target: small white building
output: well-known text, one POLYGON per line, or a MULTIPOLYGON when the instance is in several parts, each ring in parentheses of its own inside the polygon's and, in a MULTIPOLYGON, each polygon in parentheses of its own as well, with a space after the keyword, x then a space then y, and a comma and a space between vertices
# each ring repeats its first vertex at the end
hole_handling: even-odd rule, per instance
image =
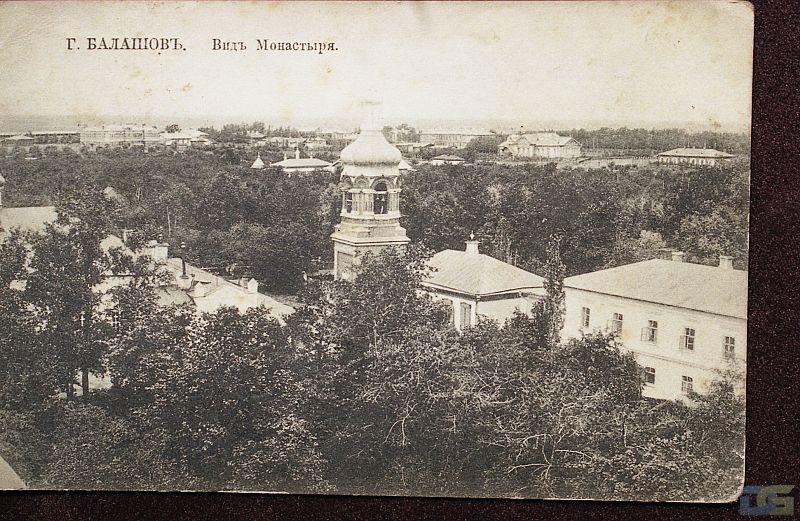
POLYGON ((598 331, 616 333, 624 348, 635 354, 638 363, 643 367, 644 396, 663 399, 680 399, 691 390, 703 392, 719 372, 734 366, 743 367, 746 359, 747 305, 747 272, 733 269, 731 257, 721 256, 719 266, 709 266, 683 262, 683 253, 674 251, 672 260, 649 260, 567 278, 564 283, 566 302, 565 324, 561 336, 579 338, 584 334, 598 331))
POLYGON ((581 153, 581 145, 576 140, 569 136, 562 136, 552 132, 535 132, 537 133, 512 134, 502 143, 498 147, 499 153, 509 155, 513 157, 555 159, 570 159, 580 157, 581 153))
POLYGON ((298 173, 304 173, 313 172, 317 170, 323 170, 331 172, 335 170, 333 164, 326 161, 315 158, 300 158, 300 154, 299 149, 295 149, 295 158, 288 158, 284 154, 284 160, 272 164, 271 166, 281 167, 287 174, 298 173))
POLYGON ((441 155, 434 157, 430 160, 430 164, 435 165, 443 165, 447 164, 452 165, 461 165, 466 163, 466 159, 453 155, 441 155))
POLYGON ((657 161, 661 164, 674 164, 695 165, 716 166, 729 160, 734 157, 733 155, 713 149, 701 148, 678 148, 657 154, 657 161))
POLYGON ((446 250, 436 253, 428 263, 435 270, 421 285, 437 299, 445 301, 450 306, 452 322, 459 331, 474 326, 479 319, 492 319, 501 323, 512 316, 515 310, 529 314, 534 303, 545 294, 543 287, 543 279, 539 276, 479 252, 479 242, 475 240, 468 240, 464 251, 446 250))

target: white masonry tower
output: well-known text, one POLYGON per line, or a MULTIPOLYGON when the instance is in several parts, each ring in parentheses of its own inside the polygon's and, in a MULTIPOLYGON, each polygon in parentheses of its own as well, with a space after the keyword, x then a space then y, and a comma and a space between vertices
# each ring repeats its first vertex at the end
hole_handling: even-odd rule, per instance
POLYGON ((405 229, 400 226, 400 173, 398 166, 402 158, 400 152, 386 140, 382 132, 381 115, 381 104, 377 101, 367 101, 362 104, 364 109, 364 118, 358 138, 342 151, 340 157, 343 167, 339 186, 342 193, 342 206, 340 221, 331 237, 334 243, 334 273, 336 279, 352 279, 365 252, 376 253, 389 246, 404 246, 410 242, 405 229))

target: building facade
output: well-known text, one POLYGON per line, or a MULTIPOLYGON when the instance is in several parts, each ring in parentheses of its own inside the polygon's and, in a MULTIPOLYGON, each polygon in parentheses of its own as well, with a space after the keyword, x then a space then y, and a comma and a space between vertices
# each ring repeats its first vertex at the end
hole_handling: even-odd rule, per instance
POLYGON ((493 136, 493 133, 485 131, 443 131, 441 132, 422 132, 419 139, 420 143, 431 144, 436 147, 463 149, 471 141, 476 138, 493 136))
POLYGON ((561 136, 553 132, 536 132, 538 133, 513 134, 505 141, 498 146, 498 152, 516 158, 566 159, 581 157, 581 144, 569 136, 561 136))
POLYGON ((339 187, 342 194, 342 208, 339 222, 331 236, 334 244, 334 278, 339 279, 353 279, 365 253, 377 253, 389 246, 403 247, 410 242, 405 229, 400 224, 400 199, 401 185, 399 165, 402 159, 400 151, 389 143, 383 135, 379 115, 380 105, 374 101, 365 104, 366 117, 357 139, 342 150, 340 157, 342 168, 339 187))
POLYGON ((701 148, 676 148, 656 155, 658 163, 663 164, 700 165, 709 166, 716 166, 725 162, 734 157, 733 155, 713 149, 701 148))
POLYGON ((633 353, 643 370, 644 396, 662 399, 683 399, 690 391, 705 392, 712 380, 728 369, 743 369, 746 360, 747 272, 733 269, 730 257, 722 257, 718 267, 683 262, 681 252, 675 252, 672 260, 650 260, 568 278, 564 282, 566 301, 565 323, 562 336, 578 338, 587 333, 600 332, 616 334, 624 349, 633 353))
POLYGON ((447 304, 450 311, 450 319, 455 328, 461 331, 475 325, 479 320, 490 319, 502 323, 508 318, 512 317, 515 311, 529 314, 535 302, 544 295, 543 279, 539 276, 479 252, 479 244, 476 239, 466 241, 465 251, 447 250, 436 253, 428 263, 434 270, 422 284, 427 292, 447 304))
POLYGON ((162 138, 159 132, 155 127, 128 125, 104 125, 99 127, 85 127, 80 130, 80 144, 92 147, 120 147, 124 146, 141 147, 148 147, 162 144, 162 138))

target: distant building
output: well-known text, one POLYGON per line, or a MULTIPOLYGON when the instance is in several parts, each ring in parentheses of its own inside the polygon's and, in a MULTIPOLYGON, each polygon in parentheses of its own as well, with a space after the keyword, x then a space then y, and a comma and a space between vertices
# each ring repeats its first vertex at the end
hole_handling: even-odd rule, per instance
POLYGON ((266 143, 272 144, 285 149, 297 148, 305 142, 305 138, 299 137, 292 137, 274 136, 265 139, 266 143))
POLYGON ((179 150, 184 150, 191 147, 205 146, 213 143, 208 137, 207 133, 196 130, 190 129, 185 131, 173 132, 161 132, 160 139, 165 146, 175 148, 179 150))
POLYGON ((316 137, 314 138, 310 138, 306 140, 304 145, 306 150, 313 151, 328 150, 332 147, 327 143, 327 140, 321 137, 316 137))
POLYGON ((725 162, 734 157, 733 155, 713 149, 701 148, 678 148, 657 154, 657 161, 661 164, 679 164, 698 165, 715 166, 725 162))
POLYGON ((436 147, 443 147, 461 149, 465 147, 469 142, 476 138, 493 136, 493 133, 486 131, 445 131, 441 132, 422 132, 419 139, 420 143, 430 143, 436 147))
POLYGON ((281 167, 287 174, 312 172, 318 170, 323 170, 333 172, 334 170, 333 164, 326 161, 315 158, 300 158, 300 154, 299 149, 295 149, 295 158, 287 158, 284 155, 284 160, 272 164, 271 166, 281 167))
POLYGON ((35 142, 37 145, 78 143, 80 140, 80 134, 77 130, 73 131, 62 131, 50 130, 48 131, 37 131, 31 132, 35 142))
POLYGON ((466 159, 453 155, 440 155, 432 158, 429 162, 433 165, 442 165, 446 164, 455 165, 460 165, 466 163, 466 159))
POLYGON ((149 127, 145 125, 136 126, 132 125, 104 125, 97 127, 85 127, 80 130, 80 144, 92 147, 120 147, 124 146, 139 147, 148 147, 158 145, 162 143, 162 138, 158 131, 155 127, 149 127))
POLYGON ((478 240, 468 240, 464 251, 446 250, 436 253, 427 263, 436 270, 422 283, 423 287, 438 299, 446 302, 449 306, 451 319, 457 329, 462 330, 474 326, 480 318, 492 319, 501 323, 512 316, 515 310, 530 314, 533 305, 544 293, 542 277, 479 252, 478 240))
POLYGON ((581 145, 571 137, 559 135, 553 132, 539 132, 535 133, 513 134, 498 146, 499 153, 509 155, 515 158, 528 158, 563 159, 576 158, 581 155, 581 145))
POLYGON ((430 143, 412 142, 398 142, 393 145, 404 154, 412 154, 417 155, 423 148, 430 148, 434 145, 430 143))
POLYGON ((35 140, 33 136, 21 134, 20 135, 16 135, 3 139, 2 144, 8 146, 31 146, 35 144, 35 140))
POLYGON ((747 328, 747 272, 733 269, 731 257, 722 256, 718 267, 683 262, 683 253, 674 251, 672 260, 650 260, 565 278, 566 310, 563 336, 580 338, 583 334, 598 331, 616 333, 625 348, 636 356, 637 361, 643 368, 644 396, 666 399, 682 398, 691 390, 704 392, 709 381, 732 364, 743 366, 746 358, 747 328))

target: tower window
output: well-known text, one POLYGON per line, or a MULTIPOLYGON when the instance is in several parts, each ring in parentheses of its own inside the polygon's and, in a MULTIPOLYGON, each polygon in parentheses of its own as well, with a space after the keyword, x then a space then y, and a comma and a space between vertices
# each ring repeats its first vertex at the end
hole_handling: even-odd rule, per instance
POLYGON ((373 210, 375 214, 384 214, 388 213, 387 196, 387 188, 385 183, 378 183, 375 187, 373 210))
POLYGON ((352 192, 346 192, 345 195, 345 211, 350 214, 353 210, 353 196, 352 192))

